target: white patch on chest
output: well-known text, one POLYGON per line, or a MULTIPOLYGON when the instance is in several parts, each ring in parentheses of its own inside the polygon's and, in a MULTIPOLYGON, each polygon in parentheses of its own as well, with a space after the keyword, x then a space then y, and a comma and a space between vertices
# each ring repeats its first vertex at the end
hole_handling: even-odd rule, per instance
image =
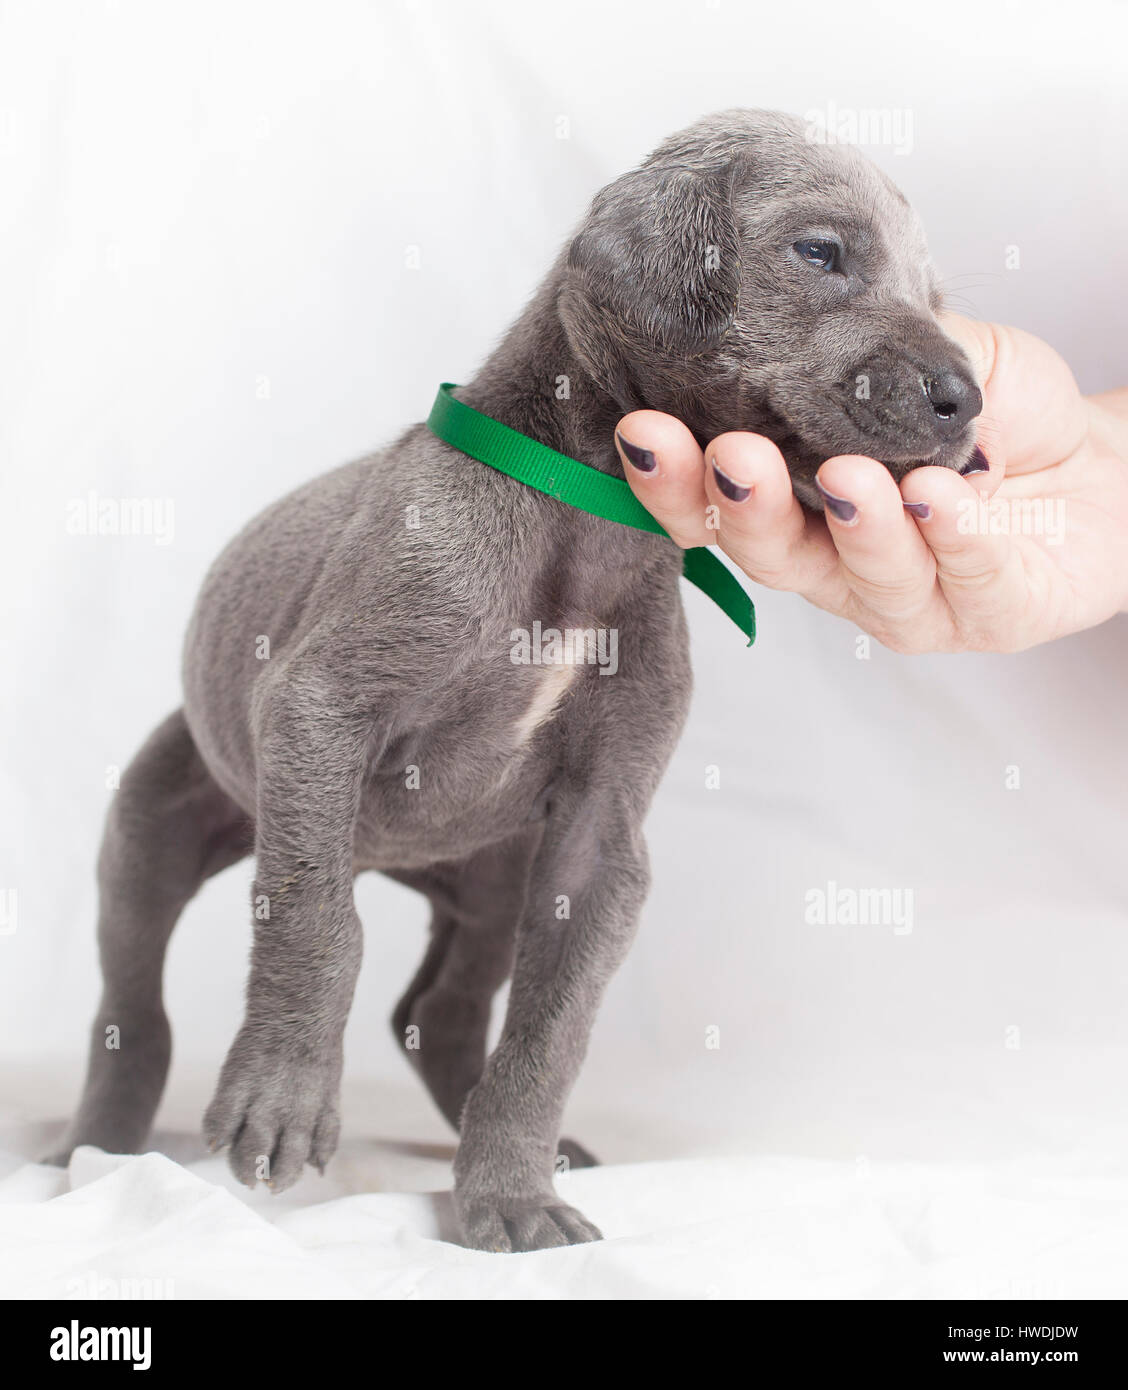
POLYGON ((580 673, 580 668, 574 664, 555 664, 547 667, 540 673, 531 703, 526 711, 513 727, 515 748, 521 748, 529 741, 536 729, 552 717, 558 704, 580 673))

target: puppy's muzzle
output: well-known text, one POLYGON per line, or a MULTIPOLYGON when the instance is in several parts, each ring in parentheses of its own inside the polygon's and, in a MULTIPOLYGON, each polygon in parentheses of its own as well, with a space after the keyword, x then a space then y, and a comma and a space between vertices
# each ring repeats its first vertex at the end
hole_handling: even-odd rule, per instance
POLYGON ((853 421, 873 443, 873 453, 887 462, 925 462, 949 451, 945 447, 959 440, 982 409, 982 394, 966 369, 952 362, 923 362, 890 354, 859 365, 842 384, 845 408, 853 421))

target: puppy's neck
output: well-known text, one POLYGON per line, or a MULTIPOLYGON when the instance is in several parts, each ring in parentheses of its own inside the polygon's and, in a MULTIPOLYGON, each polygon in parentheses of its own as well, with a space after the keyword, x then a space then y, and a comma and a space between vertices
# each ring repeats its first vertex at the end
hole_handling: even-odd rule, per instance
POLYGON ((625 410, 587 375, 572 350, 556 311, 557 276, 550 275, 505 338, 459 395, 472 407, 556 450, 614 476, 624 476, 614 442, 614 429, 625 410))

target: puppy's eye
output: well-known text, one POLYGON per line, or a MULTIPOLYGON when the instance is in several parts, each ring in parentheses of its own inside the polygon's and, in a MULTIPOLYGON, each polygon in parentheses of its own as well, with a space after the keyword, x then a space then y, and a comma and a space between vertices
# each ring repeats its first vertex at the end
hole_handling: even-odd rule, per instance
POLYGON ((840 248, 836 242, 823 239, 803 239, 795 243, 793 248, 803 261, 817 269, 832 271, 837 270, 839 265, 840 248))

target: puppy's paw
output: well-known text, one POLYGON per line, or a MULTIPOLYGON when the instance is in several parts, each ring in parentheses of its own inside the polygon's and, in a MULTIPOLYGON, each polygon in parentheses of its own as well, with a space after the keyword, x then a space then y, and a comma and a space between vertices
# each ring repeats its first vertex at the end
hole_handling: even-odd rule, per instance
POLYGON ((241 1032, 227 1057, 215 1096, 204 1117, 203 1134, 212 1151, 229 1148, 229 1165, 240 1182, 253 1188, 260 1180, 279 1193, 298 1181, 307 1162, 322 1170, 336 1149, 340 1130, 338 1099, 341 1064, 340 1056, 267 1045, 241 1032))
POLYGON ((500 1197, 459 1201, 456 1193, 456 1203, 465 1243, 470 1248, 501 1253, 525 1252, 602 1240, 601 1232, 577 1210, 553 1197, 522 1199, 500 1197))

